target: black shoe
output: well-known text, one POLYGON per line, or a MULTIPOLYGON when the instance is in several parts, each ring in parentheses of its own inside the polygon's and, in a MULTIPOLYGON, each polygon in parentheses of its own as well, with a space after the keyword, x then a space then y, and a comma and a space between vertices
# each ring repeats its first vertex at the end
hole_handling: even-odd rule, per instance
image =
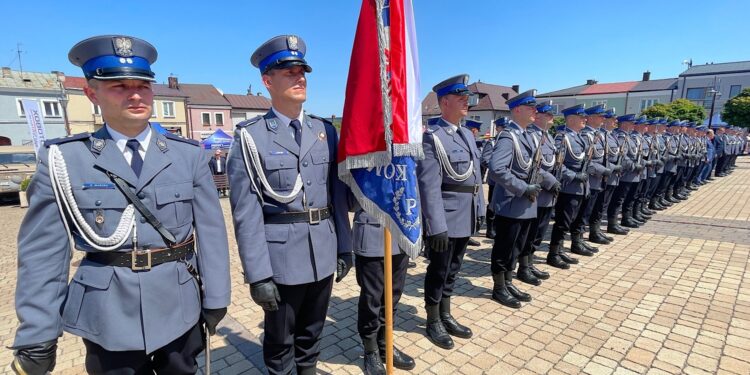
MULTIPOLYGON (((405 370, 412 370, 415 366, 415 362, 413 358, 405 353, 401 351, 394 346, 393 349, 393 366, 398 369, 405 370)), ((384 346, 383 349, 379 351, 380 355, 380 359, 384 365, 386 363, 385 352, 384 346)))
POLYGON ((664 207, 665 207, 665 209, 672 206, 673 204, 673 203, 669 201, 664 197, 660 197, 659 200, 659 204, 664 207))
POLYGON ((504 273, 500 273, 496 274, 493 274, 493 282, 494 282, 492 294, 492 299, 496 301, 505 306, 512 308, 519 308, 522 306, 520 301, 514 296, 510 293, 506 286, 504 273))
POLYGON ((582 239, 582 235, 579 235, 578 237, 582 246, 587 250, 593 253, 598 253, 599 251, 599 249, 587 243, 587 242, 582 239))
POLYGON ((588 241, 598 244, 606 245, 611 243, 611 241, 604 237, 604 235, 600 232, 594 231, 590 231, 588 238, 588 241))
POLYGON ((448 333, 439 316, 439 305, 426 305, 427 315, 426 331, 428 339, 437 346, 444 349, 451 349, 454 347, 454 343, 451 337, 448 333))
POLYGON ((563 261, 569 264, 577 264, 579 263, 578 259, 571 257, 564 252, 561 251, 558 255, 563 261))
POLYGON ((527 293, 523 292, 515 286, 512 282, 513 278, 512 275, 512 271, 506 271, 505 276, 505 280, 506 286, 509 292, 520 301, 525 302, 531 302, 531 295, 527 293))
POLYGON ((480 242, 477 241, 472 238, 469 238, 468 242, 468 246, 479 246, 481 245, 480 242))
POLYGON ((541 280, 545 280, 549 279, 550 275, 550 274, 535 267, 533 260, 533 253, 532 255, 528 255, 529 263, 529 267, 531 271, 532 274, 536 277, 541 280))
POLYGON ((485 236, 490 239, 494 239, 496 235, 496 232, 494 224, 494 219, 492 219, 488 217, 487 219, 485 236))
POLYGON ((593 252, 592 252, 585 248, 582 244, 578 242, 574 242, 571 246, 570 252, 574 254, 585 256, 593 256, 593 252))
POLYGON ((452 317, 450 310, 450 297, 443 297, 440 302, 439 307, 440 314, 440 318, 447 332, 452 336, 466 339, 471 338, 473 334, 470 328, 462 325, 457 322, 455 318, 452 317))
POLYGON ((530 267, 527 266, 522 268, 520 266, 518 269, 516 278, 521 281, 531 285, 538 286, 542 284, 542 283, 532 272, 530 267))
POLYGON ((379 355, 377 351, 371 352, 365 352, 364 357, 364 374, 369 375, 386 375, 386 370, 384 364, 379 355))
POLYGON ((565 269, 569 269, 570 265, 562 259, 559 253, 559 246, 550 245, 550 248, 547 257, 546 263, 551 266, 556 268, 565 269))
POLYGON ((626 235, 630 232, 622 228, 618 225, 611 224, 613 225, 608 224, 607 229, 607 233, 609 233, 619 235, 626 235))

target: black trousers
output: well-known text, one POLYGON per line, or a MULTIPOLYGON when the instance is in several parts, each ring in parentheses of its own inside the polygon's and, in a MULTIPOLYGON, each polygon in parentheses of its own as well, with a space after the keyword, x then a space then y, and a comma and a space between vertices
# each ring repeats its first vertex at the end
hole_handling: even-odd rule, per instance
POLYGON ((674 177, 675 173, 664 171, 664 173, 662 174, 658 184, 658 187, 656 191, 656 195, 661 196, 665 194, 671 182, 674 177))
MULTIPOLYGON (((384 257, 367 257, 357 255, 355 263, 357 284, 361 287, 358 305, 358 312, 357 327, 359 335, 364 339, 376 338, 380 329, 384 327, 385 321, 384 257)), ((396 307, 401 297, 404 287, 408 264, 408 256, 402 253, 392 256, 392 283, 393 315, 395 320, 396 307)))
POLYGON ((585 199, 583 195, 577 195, 564 193, 560 193, 555 208, 555 220, 551 236, 550 246, 556 246, 563 242, 565 233, 571 230, 572 225, 581 209, 581 205, 585 199))
POLYGON ((297 369, 311 368, 316 366, 320 351, 319 344, 319 338, 324 326, 329 301, 332 289, 333 275, 319 281, 297 285, 287 285, 277 284, 278 289, 281 299, 278 310, 273 312, 265 311, 265 322, 263 346, 263 357, 269 374, 290 374, 296 365, 297 369))
POLYGON ((588 225, 590 217, 597 199, 601 192, 601 190, 591 190, 589 196, 584 198, 581 204, 581 207, 575 219, 571 226, 571 235, 578 235, 583 233, 586 225, 588 225))
POLYGON ((628 182, 620 181, 619 184, 614 193, 608 208, 608 223, 611 222, 615 223, 623 207, 623 204, 632 187, 633 187, 633 182, 628 182))
POLYGON ((495 219, 496 237, 495 237, 491 254, 491 270, 492 274, 496 274, 508 271, 512 271, 515 267, 518 257, 526 244, 526 241, 529 234, 533 219, 519 219, 496 216, 495 219))
POLYGON ((645 198, 652 199, 656 194, 656 190, 657 192, 663 174, 657 174, 656 176, 652 177, 649 178, 649 182, 648 189, 645 195, 645 198))
POLYGON ((550 220, 554 207, 538 207, 537 212, 537 217, 533 219, 526 244, 527 243, 521 255, 529 255, 541 246, 546 232, 550 222, 550 220))
POLYGON ((683 177, 685 171, 685 167, 683 166, 678 166, 677 171, 672 182, 672 187, 675 193, 677 193, 680 188, 682 187, 682 183, 683 177))
POLYGON ((495 216, 495 214, 491 207, 493 207, 492 203, 494 188, 495 184, 488 184, 489 188, 488 193, 486 209, 486 220, 493 220, 495 216))
POLYGON ((443 297, 448 297, 452 296, 453 289, 457 275, 461 267, 466 248, 468 243, 469 237, 461 238, 450 238, 448 249, 440 253, 429 250, 429 258, 430 262, 427 268, 425 276, 425 302, 430 305, 438 304, 443 297))
POLYGON ((646 178, 641 178, 633 195, 633 198, 634 202, 644 197, 649 185, 649 180, 646 176, 646 178))
POLYGON ((613 195, 617 187, 616 185, 607 185, 603 191, 599 193, 594 204, 593 209, 589 218, 589 223, 600 223, 608 208, 613 195))
POLYGON ((87 373, 94 374, 119 375, 162 374, 195 374, 198 370, 196 358, 204 349, 204 341, 201 327, 196 325, 181 336, 163 347, 150 354, 146 354, 145 350, 127 351, 110 351, 91 341, 83 339, 86 350, 85 364, 87 373))

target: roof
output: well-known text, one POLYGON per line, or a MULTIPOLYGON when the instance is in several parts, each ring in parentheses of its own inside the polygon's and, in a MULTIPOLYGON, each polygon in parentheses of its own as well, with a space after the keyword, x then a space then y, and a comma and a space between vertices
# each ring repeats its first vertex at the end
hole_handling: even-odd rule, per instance
POLYGON ((189 105, 201 105, 224 106, 230 106, 230 103, 226 100, 222 94, 217 88, 210 84, 190 84, 180 83, 178 87, 180 92, 187 95, 189 97, 188 102, 189 105))
MULTIPOLYGON (((4 77, 5 73, 0 75, 0 87, 9 88, 36 89, 59 90, 59 82, 56 74, 52 73, 24 72, 10 70, 8 77, 4 77)), ((8 72, 5 69, 4 72, 8 72)))
MULTIPOLYGON (((491 84, 480 82, 475 82, 468 86, 470 91, 485 95, 480 95, 479 103, 475 106, 471 107, 469 111, 482 111, 486 110, 501 111, 509 111, 508 107, 505 103, 506 99, 501 96, 506 93, 511 97, 517 94, 511 87, 491 84)), ((439 115, 440 111, 437 100, 437 96, 434 92, 430 92, 424 99, 422 103, 422 115, 429 116, 439 115)))
POLYGON ((700 75, 725 74, 743 72, 750 72, 750 61, 738 61, 740 62, 714 63, 692 66, 680 74, 679 77, 683 77, 700 75))
POLYGON ((623 82, 594 84, 590 85, 582 85, 551 92, 538 95, 537 97, 557 97, 583 95, 594 95, 633 92, 658 91, 676 89, 678 80, 677 78, 662 79, 645 81, 631 81, 623 82))
POLYGON ((271 101, 270 99, 260 95, 246 95, 228 94, 223 95, 233 108, 244 109, 258 109, 267 110, 271 108, 271 101))

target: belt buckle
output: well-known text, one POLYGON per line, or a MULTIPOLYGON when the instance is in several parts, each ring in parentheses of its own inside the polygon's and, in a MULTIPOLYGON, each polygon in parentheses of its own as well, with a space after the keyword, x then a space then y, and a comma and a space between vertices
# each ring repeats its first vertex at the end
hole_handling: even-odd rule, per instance
POLYGON ((321 209, 317 208, 312 208, 308 210, 309 220, 309 224, 314 225, 320 223, 321 219, 321 209))
POLYGON ((135 250, 131 251, 131 271, 146 271, 152 269, 152 255, 151 251, 147 249, 148 250, 135 250), (138 255, 142 255, 146 253, 147 264, 144 266, 137 266, 137 259, 138 255))
POLYGON ((481 186, 482 185, 474 185, 474 189, 473 194, 476 195, 479 193, 481 186))

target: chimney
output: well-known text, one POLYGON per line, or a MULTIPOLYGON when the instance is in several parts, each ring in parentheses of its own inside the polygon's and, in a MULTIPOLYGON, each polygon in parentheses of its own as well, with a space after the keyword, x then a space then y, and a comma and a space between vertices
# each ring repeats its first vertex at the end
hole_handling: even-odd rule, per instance
POLYGON ((517 93, 519 93, 520 87, 518 84, 512 85, 511 89, 517 93))
POLYGON ((588 79, 586 82, 586 85, 594 85, 598 83, 596 80, 592 79, 588 79))
POLYGON ((11 74, 11 69, 8 67, 2 67, 2 78, 10 78, 11 74))
POLYGON ((179 87, 178 78, 175 76, 169 76, 168 79, 168 87, 171 89, 179 89, 179 87))
POLYGON ((642 81, 649 81, 650 79, 650 71, 646 70, 648 71, 643 72, 643 76, 642 81))

